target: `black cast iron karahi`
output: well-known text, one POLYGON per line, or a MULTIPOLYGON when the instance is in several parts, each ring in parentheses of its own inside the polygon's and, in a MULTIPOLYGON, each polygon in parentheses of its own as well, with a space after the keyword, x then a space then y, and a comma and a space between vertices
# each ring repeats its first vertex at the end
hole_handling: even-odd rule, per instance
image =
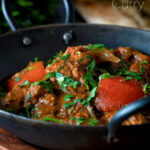
MULTIPOLYGON (((47 60, 54 55, 60 50, 65 50, 68 46, 85 45, 91 43, 103 43, 109 48, 116 48, 119 46, 129 46, 150 55, 150 49, 149 51, 150 43, 149 41, 150 37, 150 32, 143 30, 131 28, 127 28, 118 26, 98 25, 90 24, 73 24, 73 9, 71 0, 63 0, 66 11, 66 24, 58 24, 48 25, 24 29, 19 29, 19 27, 16 23, 9 10, 8 4, 6 0, 2 0, 2 6, 4 15, 13 32, 0 36, 0 76, 1 84, 3 84, 4 78, 9 75, 20 70, 31 60, 36 56, 43 60, 47 60)), ((26 118, 0 110, 0 126, 26 142, 45 148, 61 150, 88 150, 122 148, 120 149, 135 147, 144 146, 149 144, 150 124, 137 125, 133 126, 119 126, 122 122, 135 113, 145 110, 150 107, 150 97, 146 97, 131 104, 119 111, 112 119, 108 126, 99 127, 99 126, 92 127, 88 126, 62 125, 55 123, 50 123, 26 118)))

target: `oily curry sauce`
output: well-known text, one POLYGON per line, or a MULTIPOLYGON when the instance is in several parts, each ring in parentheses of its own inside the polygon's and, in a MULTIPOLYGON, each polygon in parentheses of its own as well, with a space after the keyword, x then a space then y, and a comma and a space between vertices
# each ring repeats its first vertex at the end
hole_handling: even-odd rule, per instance
MULTIPOLYGON (((120 47, 117 49, 108 49, 102 44, 90 44, 85 46, 68 47, 65 52, 59 52, 51 61, 50 59, 46 65, 36 57, 34 61, 30 62, 23 70, 13 75, 6 83, 6 88, 2 87, 0 89, 0 96, 1 108, 7 111, 30 118, 45 121, 56 122, 62 124, 91 125, 91 126, 108 124, 111 119, 117 111, 131 103, 149 94, 150 90, 150 57, 129 47, 120 47)), ((142 124, 148 122, 149 112, 139 113, 131 117, 122 124, 124 125, 133 125, 142 124)))

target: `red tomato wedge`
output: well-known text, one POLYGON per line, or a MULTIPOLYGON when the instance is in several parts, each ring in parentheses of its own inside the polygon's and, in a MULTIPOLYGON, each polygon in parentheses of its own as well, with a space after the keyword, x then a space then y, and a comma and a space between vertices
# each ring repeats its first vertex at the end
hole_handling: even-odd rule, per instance
POLYGON ((119 109, 127 104, 128 104, 135 101, 144 96, 144 93, 141 86, 139 82, 135 80, 130 80, 126 81, 123 77, 118 76, 114 78, 104 79, 101 80, 98 88, 96 100, 95 102, 97 109, 104 112, 115 111, 119 110, 119 109))
POLYGON ((39 61, 27 66, 26 68, 19 73, 18 78, 19 76, 19 81, 14 80, 16 79, 16 75, 13 76, 8 82, 8 90, 10 90, 16 86, 19 85, 24 84, 22 83, 28 80, 31 83, 42 80, 45 77, 46 73, 43 63, 39 61))

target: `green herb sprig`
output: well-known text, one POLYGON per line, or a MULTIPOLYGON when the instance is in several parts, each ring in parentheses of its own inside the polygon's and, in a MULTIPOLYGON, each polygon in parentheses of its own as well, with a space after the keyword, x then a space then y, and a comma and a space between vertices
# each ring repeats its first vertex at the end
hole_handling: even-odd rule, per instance
POLYGON ((78 126, 86 122, 88 122, 89 125, 94 126, 98 124, 99 124, 99 120, 95 118, 91 118, 87 119, 83 117, 78 118, 74 117, 70 117, 70 120, 75 120, 76 121, 76 125, 78 125, 78 126))
POLYGON ((50 121, 55 122, 61 124, 66 124, 66 123, 60 120, 55 118, 50 118, 52 117, 48 116, 41 119, 44 121, 49 122, 50 121))

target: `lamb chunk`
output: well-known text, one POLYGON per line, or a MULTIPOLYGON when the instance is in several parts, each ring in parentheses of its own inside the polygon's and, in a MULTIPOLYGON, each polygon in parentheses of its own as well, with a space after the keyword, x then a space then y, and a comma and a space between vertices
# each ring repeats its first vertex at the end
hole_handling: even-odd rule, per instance
MULTIPOLYGON (((127 120, 122 123, 124 125, 139 125, 147 122, 147 119, 140 113, 137 114, 132 116, 127 120)), ((107 112, 102 115, 101 120, 105 123, 103 124, 108 124, 113 117, 115 115, 116 111, 112 112, 107 112)))
POLYGON ((120 47, 116 50, 114 51, 116 52, 114 52, 117 56, 126 61, 127 60, 133 55, 133 50, 129 47, 120 47))
POLYGON ((35 106, 36 110, 36 115, 37 113, 38 117, 43 117, 41 116, 49 115, 54 116, 54 114, 56 110, 56 105, 55 107, 56 101, 56 96, 53 94, 45 94, 44 96, 40 97, 38 102, 35 106))
POLYGON ((119 63, 120 62, 120 58, 116 57, 113 53, 112 51, 111 53, 111 51, 104 48, 102 48, 102 51, 98 51, 94 50, 96 51, 91 51, 91 55, 92 53, 93 59, 97 62, 95 63, 108 62, 119 63))
POLYGON ((14 88, 9 92, 7 94, 5 97, 3 97, 1 101, 2 101, 2 105, 5 107, 6 106, 9 108, 11 108, 15 110, 21 109, 19 108, 23 106, 21 106, 23 99, 24 101, 24 94, 21 87, 17 86, 14 88))
MULTIPOLYGON (((90 62, 89 58, 91 58, 91 56, 90 52, 83 47, 81 46, 77 46, 79 47, 69 47, 63 55, 70 54, 69 58, 66 60, 65 61, 58 57, 56 60, 56 62, 51 65, 46 67, 46 71, 47 73, 52 72, 58 72, 58 71, 61 66, 63 66, 59 73, 63 74, 63 76, 67 76, 70 77, 75 80, 82 83, 84 82, 84 76, 86 73, 85 67, 86 69, 86 67, 90 62)), ((76 89, 75 89, 72 87, 67 87, 67 93, 69 93, 73 92, 73 94, 78 93, 82 91, 84 92, 87 91, 87 90, 84 84, 82 84, 76 89)), ((57 79, 50 79, 54 84, 56 89, 62 89, 58 86, 57 81, 59 79, 55 78, 57 79)))
POLYGON ((24 106, 25 107, 32 103, 32 104, 36 104, 38 101, 39 97, 43 95, 45 91, 45 89, 40 85, 34 85, 36 86, 31 86, 27 88, 23 88, 24 95, 25 99, 24 97, 25 101, 24 106), (31 99, 29 101, 28 95, 29 97, 29 93, 31 95, 31 99))

